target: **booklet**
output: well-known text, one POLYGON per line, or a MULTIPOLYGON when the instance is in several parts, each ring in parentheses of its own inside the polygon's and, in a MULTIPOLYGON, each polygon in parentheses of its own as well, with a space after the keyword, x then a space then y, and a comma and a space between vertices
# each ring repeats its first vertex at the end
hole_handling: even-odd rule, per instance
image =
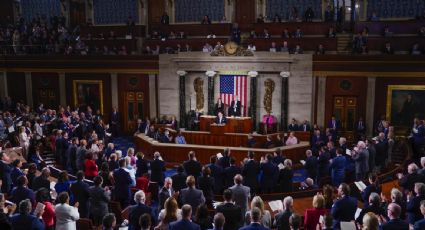
POLYGON ((306 163, 306 161, 304 160, 300 160, 300 163, 303 165, 307 164, 306 163))
POLYGON ((357 219, 359 217, 362 210, 363 209, 357 208, 355 215, 355 219, 357 219))
POLYGON ((268 203, 270 207, 270 208, 273 212, 281 210, 283 210, 283 204, 282 200, 275 200, 273 201, 269 201, 268 203))
POLYGON ((359 182, 354 182, 357 187, 360 191, 363 191, 366 187, 366 186, 363 181, 357 181, 359 182))
POLYGON ((278 166, 279 170, 281 170, 285 167, 284 166, 281 162, 278 166))
POLYGON ((354 222, 340 222, 340 226, 341 230, 356 230, 356 227, 354 222))
POLYGON ((218 159, 219 159, 223 157, 222 153, 218 153, 216 154, 217 158, 218 159))

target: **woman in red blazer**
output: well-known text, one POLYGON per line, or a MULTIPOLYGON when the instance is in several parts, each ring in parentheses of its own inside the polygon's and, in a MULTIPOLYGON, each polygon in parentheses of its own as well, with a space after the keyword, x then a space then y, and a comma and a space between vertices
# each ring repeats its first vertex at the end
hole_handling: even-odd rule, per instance
POLYGON ((313 197, 313 208, 307 209, 305 210, 304 219, 304 229, 307 230, 316 230, 316 227, 319 222, 319 219, 321 215, 323 216, 328 213, 329 213, 329 209, 325 209, 325 200, 323 196, 324 195, 318 194, 313 197))
POLYGON ((98 176, 98 167, 93 159, 93 153, 87 153, 86 155, 86 159, 84 163, 84 170, 85 176, 86 178, 91 180, 95 177, 98 176))

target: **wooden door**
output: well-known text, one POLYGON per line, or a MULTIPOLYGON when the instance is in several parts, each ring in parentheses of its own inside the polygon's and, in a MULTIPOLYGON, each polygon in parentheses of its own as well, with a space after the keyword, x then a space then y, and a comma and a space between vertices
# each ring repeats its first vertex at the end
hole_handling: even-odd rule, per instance
POLYGON ((71 27, 76 27, 74 26, 82 25, 86 23, 86 17, 85 2, 83 1, 70 1, 70 23, 71 27))
POLYGON ((165 11, 165 0, 149 0, 148 5, 148 23, 151 24, 159 24, 161 19, 161 17, 165 11))
POLYGON ((139 91, 126 91, 128 92, 124 92, 125 96, 124 105, 124 131, 125 133, 129 133, 134 132, 137 119, 144 119, 145 116, 144 111, 144 93, 139 91))
POLYGON ((333 114, 335 115, 336 119, 341 121, 342 129, 340 136, 344 136, 349 140, 354 140, 354 136, 355 124, 357 120, 358 114, 358 108, 357 97, 351 96, 335 96, 334 99, 333 114))
POLYGON ((239 25, 254 23, 256 18, 255 17, 255 0, 236 0, 235 3, 235 20, 239 25))

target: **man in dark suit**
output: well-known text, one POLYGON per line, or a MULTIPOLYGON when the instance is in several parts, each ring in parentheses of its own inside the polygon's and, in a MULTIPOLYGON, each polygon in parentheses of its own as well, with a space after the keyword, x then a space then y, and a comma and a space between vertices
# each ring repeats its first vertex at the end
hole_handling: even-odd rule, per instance
POLYGON ((226 117, 223 116, 223 113, 219 112, 217 118, 216 116, 215 123, 218 124, 222 125, 226 124, 227 120, 226 121, 226 117))
POLYGON ((120 119, 119 114, 116 107, 114 106, 113 110, 110 116, 110 126, 112 137, 117 137, 119 132, 118 133, 119 129, 120 119))
POLYGON ((348 185, 344 183, 342 183, 338 188, 338 193, 339 199, 336 201, 334 203, 331 210, 331 214, 334 218, 334 222, 333 226, 335 230, 340 228, 340 222, 342 221, 349 222, 353 220, 355 220, 355 213, 357 209, 357 199, 354 198, 349 196, 350 194, 350 189, 348 185))
POLYGON ((216 213, 221 213, 224 215, 225 219, 224 230, 231 230, 238 229, 241 225, 242 219, 241 212, 242 212, 240 207, 233 202, 232 197, 233 195, 231 190, 227 189, 223 192, 224 201, 222 204, 218 205, 216 209, 216 213))
MULTIPOLYGON (((425 229, 425 218, 424 218, 422 218, 422 219, 416 222, 415 222, 414 226, 414 230, 420 230, 425 229)), ((425 200, 422 200, 420 204, 420 208, 421 214, 425 217, 425 200)))
POLYGON ((228 116, 241 116, 241 101, 240 103, 238 95, 235 95, 234 100, 232 101, 230 106, 228 110, 228 116))
POLYGON ((217 162, 217 157, 218 156, 214 155, 210 157, 210 164, 206 165, 210 168, 211 172, 211 177, 215 178, 214 179, 214 194, 217 195, 221 194, 224 185, 223 174, 223 169, 217 162))
POLYGON ((250 225, 248 225, 242 228, 239 229, 242 230, 269 230, 269 228, 263 227, 261 223, 262 215, 261 211, 259 208, 255 207, 251 210, 251 221, 250 225))
POLYGON ((159 204, 160 205, 159 208, 162 209, 164 208, 164 204, 166 200, 174 195, 174 191, 172 187, 173 182, 171 178, 170 177, 166 177, 168 178, 165 178, 164 185, 159 192, 158 196, 159 204))
POLYGON ((330 121, 329 121, 327 129, 328 128, 329 128, 331 132, 335 135, 338 135, 338 132, 341 130, 342 126, 340 121, 335 118, 335 116, 332 116, 330 121))
POLYGON ((31 214, 32 209, 32 205, 30 201, 28 200, 23 200, 23 201, 19 203, 19 213, 14 215, 10 218, 10 220, 14 229, 19 230, 29 229, 36 230, 44 230, 45 226, 41 217, 44 212, 44 210, 39 212, 34 215, 31 214))
POLYGON ((380 132, 376 141, 375 148, 376 152, 375 161, 375 165, 381 169, 384 169, 386 164, 386 161, 388 157, 388 142, 385 138, 385 134, 382 132, 380 132))
POLYGON ((35 205, 35 194, 32 190, 27 187, 28 181, 25 175, 21 176, 19 176, 17 180, 17 186, 12 190, 10 200, 16 204, 19 204, 22 200, 29 199, 33 205, 34 203, 35 205))
POLYGON ((37 191, 41 188, 45 188, 50 191, 50 182, 49 180, 50 172, 49 168, 45 167, 47 168, 43 168, 41 174, 33 179, 32 185, 32 189, 35 191, 37 191))
POLYGON ((292 118, 291 122, 288 126, 288 131, 290 132, 294 131, 298 131, 298 126, 297 122, 295 118, 292 118))
POLYGON ((359 117, 359 119, 358 121, 355 125, 355 129, 357 137, 358 140, 362 140, 365 136, 366 130, 366 125, 364 121, 363 122, 363 117, 359 117))
POLYGON ((188 157, 189 159, 183 163, 183 167, 185 171, 185 172, 188 176, 191 175, 195 177, 196 180, 201 174, 202 166, 198 160, 197 162, 196 156, 194 151, 190 151, 188 154, 188 157))
POLYGON ((320 130, 315 130, 313 135, 312 138, 311 142, 312 150, 315 153, 317 153, 319 149, 323 146, 325 142, 320 130))
POLYGON ((274 226, 276 226, 278 230, 289 230, 290 228, 289 223, 289 219, 292 214, 293 206, 293 198, 290 196, 288 196, 284 198, 283 202, 283 206, 284 210, 279 210, 279 213, 275 215, 275 219, 274 226))
POLYGON ((303 124, 298 127, 298 131, 306 132, 310 132, 311 130, 310 123, 309 125, 307 120, 304 120, 303 124))
POLYGON ((233 185, 233 179, 235 176, 236 175, 241 173, 241 169, 234 164, 236 163, 234 158, 230 158, 230 166, 224 169, 224 176, 223 174, 225 181, 225 188, 228 188, 233 185))
POLYGON ((224 215, 221 213, 216 213, 214 216, 213 224, 214 228, 210 229, 207 230, 222 230, 224 229, 225 219, 224 215))
POLYGON ((260 169, 263 173, 260 181, 261 191, 264 193, 270 193, 272 192, 274 187, 276 186, 278 177, 279 171, 277 166, 273 164, 273 158, 271 154, 267 154, 265 160, 263 157, 260 163, 260 169))
POLYGON ((164 12, 162 16, 161 17, 161 24, 166 25, 170 24, 169 23, 169 17, 167 13, 168 12, 164 12))
POLYGON ((224 169, 230 166, 230 150, 229 148, 225 148, 222 155, 224 156, 218 159, 218 164, 224 169))
MULTIPOLYGON (((134 196, 135 205, 129 206, 129 222, 128 229, 131 230, 136 230, 141 229, 140 223, 139 221, 140 217, 144 214, 148 214, 151 216, 153 216, 152 210, 150 206, 145 205, 145 198, 146 200, 145 193, 141 190, 137 192, 136 192, 134 196)), ((152 219, 151 217, 152 225, 155 225, 153 217, 152 219)))
POLYGON ((307 177, 311 178, 314 180, 316 179, 317 173, 317 159, 316 157, 312 155, 312 151, 311 150, 307 150, 306 153, 306 158, 304 167, 307 173, 307 177))
POLYGON ((239 174, 237 174, 234 178, 234 184, 233 186, 229 188, 232 192, 232 200, 234 200, 235 204, 239 206, 241 209, 241 217, 243 220, 245 213, 248 209, 248 203, 251 196, 250 193, 250 188, 246 186, 242 185, 243 177, 239 174))
POLYGON ((169 230, 200 230, 200 226, 196 224, 191 221, 192 212, 192 208, 190 205, 186 204, 182 206, 182 220, 173 222, 171 222, 169 226, 169 230))
POLYGON ((409 224, 403 220, 400 219, 401 209, 401 208, 398 204, 394 203, 390 203, 388 206, 387 211, 387 216, 389 217, 389 221, 381 225, 380 229, 383 230, 405 230, 409 229, 409 224))
POLYGON ((325 177, 329 175, 329 168, 330 164, 329 159, 330 161, 330 156, 329 152, 326 151, 324 147, 323 147, 319 150, 319 154, 317 158, 317 170, 318 168, 316 182, 317 184, 321 184, 320 183, 321 178, 325 177))
POLYGON ((417 165, 414 163, 412 163, 408 165, 408 174, 403 176, 404 175, 398 174, 399 181, 399 185, 405 190, 407 190, 411 192, 414 191, 414 187, 416 183, 425 183, 425 177, 421 174, 419 174, 417 173, 418 169, 417 165))
POLYGON ((4 152, 0 151, 0 178, 2 181, 1 188, 1 192, 9 194, 12 188, 12 182, 11 175, 12 169, 8 163, 9 159, 9 157, 4 152))
POLYGON ((416 127, 412 129, 413 143, 413 147, 414 159, 419 159, 423 154, 423 148, 425 141, 425 127, 423 123, 423 121, 419 120, 417 125, 416 127))
POLYGON ((186 187, 186 180, 187 176, 184 172, 184 169, 182 165, 179 165, 177 168, 177 173, 171 176, 172 182, 172 187, 175 192, 179 192, 182 189, 186 187))
POLYGON ((119 164, 120 168, 114 170, 113 175, 115 183, 114 196, 116 201, 120 202, 121 206, 123 209, 127 207, 130 203, 131 194, 130 187, 133 183, 129 173, 125 170, 126 166, 126 160, 123 158, 119 160, 119 164))
POLYGON ((79 215, 80 213, 80 218, 88 218, 88 214, 89 208, 88 204, 89 202, 89 185, 85 182, 84 181, 84 174, 82 171, 78 171, 80 172, 77 172, 77 182, 73 183, 70 188, 71 191, 74 197, 74 200, 79 203, 78 209, 79 215))
POLYGON ((161 157, 159 152, 155 152, 154 155, 154 159, 150 164, 151 173, 150 177, 152 182, 154 182, 158 183, 159 186, 162 186, 164 179, 164 173, 166 169, 165 166, 165 164, 161 157))
POLYGON ((205 202, 205 198, 203 194, 202 190, 196 189, 195 184, 195 178, 192 176, 188 176, 186 181, 187 187, 187 188, 181 190, 180 193, 180 203, 183 204, 188 204, 193 208, 191 209, 196 209, 200 204, 204 204, 205 202))
POLYGON ((242 175, 244 179, 243 183, 244 185, 249 187, 251 192, 253 196, 257 193, 258 188, 258 184, 257 177, 260 171, 260 166, 259 162, 255 161, 254 156, 254 152, 249 151, 248 154, 248 159, 244 164, 242 168, 242 175))
POLYGON ((422 200, 425 200, 425 184, 423 183, 415 183, 414 187, 414 191, 417 195, 413 197, 413 193, 409 193, 407 196, 406 212, 407 212, 408 219, 408 223, 412 225, 413 225, 418 221, 424 218, 423 217, 423 216, 420 209, 420 205, 422 200))

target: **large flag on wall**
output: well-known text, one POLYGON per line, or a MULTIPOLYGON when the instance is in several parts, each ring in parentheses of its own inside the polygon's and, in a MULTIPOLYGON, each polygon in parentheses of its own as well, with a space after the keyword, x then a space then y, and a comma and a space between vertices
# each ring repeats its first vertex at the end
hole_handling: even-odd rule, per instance
POLYGON ((230 106, 231 103, 234 99, 235 95, 238 95, 241 102, 242 109, 241 112, 243 117, 244 115, 245 117, 247 108, 246 109, 247 101, 247 76, 239 75, 220 75, 220 96, 224 104, 230 106))

